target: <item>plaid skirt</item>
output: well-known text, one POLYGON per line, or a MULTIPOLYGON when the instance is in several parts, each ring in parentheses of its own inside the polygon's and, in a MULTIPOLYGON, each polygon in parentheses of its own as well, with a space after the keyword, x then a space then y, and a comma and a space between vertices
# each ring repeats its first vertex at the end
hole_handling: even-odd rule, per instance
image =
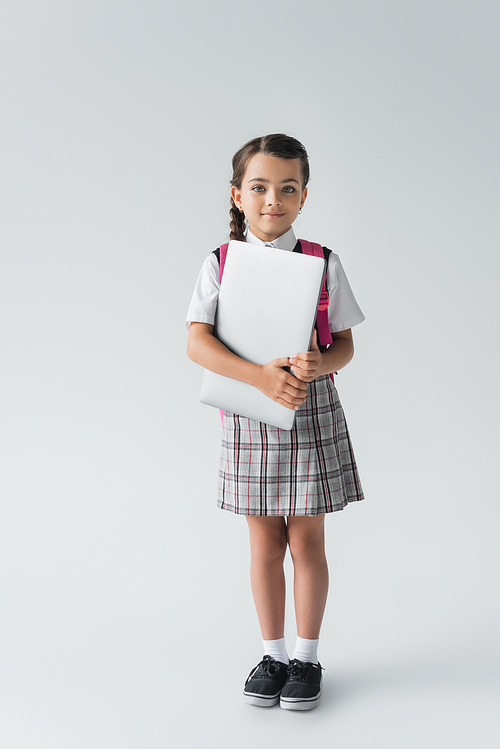
POLYGON ((307 398, 297 412, 292 430, 285 430, 227 412, 223 412, 222 447, 219 468, 218 493, 218 507, 240 514, 253 515, 288 516, 292 515, 313 516, 343 509, 348 503, 364 499, 352 447, 343 411, 337 392, 329 376, 325 375, 308 384, 307 398))

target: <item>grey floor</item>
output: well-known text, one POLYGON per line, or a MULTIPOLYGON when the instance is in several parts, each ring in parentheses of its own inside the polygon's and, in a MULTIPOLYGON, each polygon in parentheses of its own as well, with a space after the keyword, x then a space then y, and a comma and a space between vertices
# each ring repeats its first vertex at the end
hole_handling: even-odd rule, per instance
POLYGON ((404 647, 373 647, 374 631, 366 621, 366 635, 338 632, 339 638, 335 646, 323 645, 324 691, 320 708, 309 713, 293 713, 276 708, 260 709, 243 704, 241 697, 242 682, 258 656, 258 644, 249 645, 233 634, 226 637, 208 629, 184 651, 183 643, 161 638, 146 643, 142 637, 129 637, 129 651, 121 650, 111 640, 106 651, 85 657, 59 647, 30 650, 19 643, 2 654, 2 683, 0 733, 5 749, 91 748, 156 749, 167 747, 255 747, 255 740, 307 742, 319 737, 341 748, 455 747, 497 749, 500 737, 500 685, 499 668, 491 654, 497 646, 494 631, 447 644, 445 634, 441 632, 442 642, 414 638, 404 647))
MULTIPOLYGON (((312 742, 317 738, 342 748, 454 747, 496 749, 500 739, 500 668, 497 603, 486 594, 486 586, 457 579, 455 585, 444 579, 431 564, 420 570, 421 582, 411 581, 411 554, 392 565, 392 556, 369 541, 366 530, 378 531, 375 511, 365 503, 329 519, 328 545, 332 582, 319 656, 324 667, 324 694, 319 709, 306 713, 257 708, 242 703, 242 682, 261 655, 260 640, 249 587, 245 521, 209 508, 191 525, 198 558, 188 542, 170 552, 174 536, 167 532, 163 552, 135 545, 136 579, 130 573, 125 545, 107 545, 123 566, 101 568, 103 579, 99 582, 95 567, 60 569, 59 579, 29 591, 29 576, 23 579, 26 597, 19 591, 15 610, 6 606, 3 615, 0 732, 2 746, 11 749, 161 749, 168 747, 254 747, 256 741, 312 742), (218 535, 203 541, 203 527, 210 518, 217 523, 218 535), (355 554, 355 542, 364 547, 364 554, 355 554), (111 584, 122 577, 123 589, 111 584), (212 554, 200 561, 210 545, 212 554)), ((287 612, 288 647, 293 648, 293 614, 289 597, 287 612)), ((287 576, 291 577, 290 562, 286 561, 287 576)))

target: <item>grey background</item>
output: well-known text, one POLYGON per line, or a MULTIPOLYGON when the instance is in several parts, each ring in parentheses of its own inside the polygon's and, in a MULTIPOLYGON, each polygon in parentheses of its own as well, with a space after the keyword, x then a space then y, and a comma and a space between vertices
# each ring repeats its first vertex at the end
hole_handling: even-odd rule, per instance
MULTIPOLYGON (((0 58, 2 86, 1 454, 0 581, 0 743, 8 749, 198 746, 223 748, 325 741, 337 747, 497 747, 499 738, 498 496, 495 471, 498 447, 498 198, 499 194, 498 13, 496 2, 390 1, 204 3, 18 0, 1 5, 0 58), (231 154, 249 138, 272 131, 285 131, 306 143, 313 169, 309 197, 296 234, 325 243, 339 253, 367 321, 355 330, 356 357, 337 379, 368 499, 326 519, 331 588, 320 648, 326 686, 321 708, 305 715, 255 709, 241 703, 241 683, 262 652, 250 591, 246 522, 214 507, 220 429, 217 412, 197 403, 202 372, 185 357, 184 316, 201 262, 226 236, 231 154)), ((291 650, 295 633, 291 608, 286 631, 291 650)))

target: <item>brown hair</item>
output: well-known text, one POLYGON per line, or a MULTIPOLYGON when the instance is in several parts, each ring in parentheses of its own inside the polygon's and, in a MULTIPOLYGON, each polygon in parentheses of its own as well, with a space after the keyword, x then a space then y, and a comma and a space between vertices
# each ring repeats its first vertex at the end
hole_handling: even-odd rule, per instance
MULTIPOLYGON (((241 189, 243 179, 248 163, 253 156, 259 153, 269 156, 286 159, 300 159, 300 164, 303 184, 302 189, 306 187, 310 177, 308 157, 305 147, 295 138, 282 134, 271 134, 265 136, 252 139, 236 152, 232 159, 233 175, 230 185, 241 189)), ((238 209, 231 196, 230 204, 230 240, 244 240, 245 227, 245 215, 238 209)))

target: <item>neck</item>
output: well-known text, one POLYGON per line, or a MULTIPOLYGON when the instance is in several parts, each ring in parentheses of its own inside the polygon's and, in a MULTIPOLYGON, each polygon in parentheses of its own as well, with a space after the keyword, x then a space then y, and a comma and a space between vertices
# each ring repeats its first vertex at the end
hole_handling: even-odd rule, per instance
POLYGON ((249 228, 253 235, 259 239, 264 242, 271 242, 284 235, 290 230, 291 226, 288 227, 285 231, 278 233, 274 233, 270 234, 254 229, 250 225, 249 228))

